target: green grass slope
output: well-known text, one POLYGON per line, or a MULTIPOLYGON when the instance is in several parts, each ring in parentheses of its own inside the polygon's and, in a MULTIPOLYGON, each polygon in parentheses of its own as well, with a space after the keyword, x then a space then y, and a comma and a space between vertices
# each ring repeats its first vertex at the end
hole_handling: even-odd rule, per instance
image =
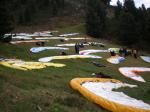
MULTIPOLYGON (((117 79, 127 83, 134 84, 138 85, 138 88, 122 88, 116 91, 123 91, 128 95, 132 97, 136 98, 150 104, 150 78, 149 73, 142 73, 142 77, 146 80, 146 83, 137 82, 129 79, 120 74, 118 70, 119 67, 130 66, 146 67, 150 67, 150 64, 143 61, 139 58, 135 59, 132 57, 127 57, 126 61, 118 65, 112 65, 105 60, 111 55, 108 53, 97 53, 95 54, 101 56, 105 58, 99 59, 82 59, 60 60, 55 60, 51 62, 56 62, 66 64, 66 67, 61 68, 49 67, 43 69, 37 70, 23 71, 5 67, 0 65, 0 112, 59 112, 106 112, 108 111, 86 99, 79 93, 71 89, 69 85, 70 80, 74 78, 81 77, 95 77, 90 74, 98 72, 102 72, 109 75, 115 79, 117 79), (92 61, 100 62, 107 66, 100 68, 93 65, 92 61)), ((40 53, 36 54, 30 54, 28 50, 32 47, 35 47, 35 44, 26 44, 16 45, 4 44, 0 43, 0 56, 3 56, 11 58, 13 57, 24 60, 29 61, 36 61, 40 58, 49 56, 60 55, 60 51, 54 51, 56 50, 48 51, 44 51, 40 53)), ((111 43, 106 42, 106 48, 101 48, 97 47, 87 46, 80 50, 87 49, 106 49, 110 47, 119 47, 111 43)), ((49 46, 53 46, 60 43, 63 44, 58 40, 51 40, 45 45, 49 46)), ((79 31, 72 28, 71 31, 69 27, 60 31, 63 32, 79 31)), ((74 47, 70 47, 70 50, 66 52, 69 54, 74 54, 74 47)), ((74 41, 70 41, 66 43, 76 42, 74 41)), ((81 29, 83 28, 78 28, 81 29)))

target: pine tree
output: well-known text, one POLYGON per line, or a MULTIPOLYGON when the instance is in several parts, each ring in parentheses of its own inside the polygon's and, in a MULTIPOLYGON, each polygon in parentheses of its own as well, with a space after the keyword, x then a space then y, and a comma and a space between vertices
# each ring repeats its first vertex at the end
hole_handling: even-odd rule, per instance
POLYGON ((8 33, 12 31, 14 27, 13 24, 13 18, 10 13, 5 4, 5 2, 1 1, 0 2, 0 40, 3 40, 4 36, 4 34, 8 33))
POLYGON ((138 38, 141 39, 146 36, 144 36, 145 34, 145 29, 146 31, 145 27, 146 23, 146 17, 147 19, 146 14, 147 16, 146 12, 147 14, 146 9, 144 5, 145 4, 142 4, 142 8, 141 6, 137 11, 137 15, 136 24, 136 30, 138 38))
POLYGON ((24 21, 26 24, 31 22, 32 19, 32 15, 29 7, 27 7, 24 13, 24 21))
POLYGON ((127 11, 131 13, 135 18, 137 14, 137 10, 135 6, 134 0, 125 0, 124 3, 124 7, 123 7, 125 11, 127 11))
POLYGON ((123 44, 129 46, 136 43, 137 42, 138 42, 136 35, 136 34, 135 30, 136 32, 135 26, 136 28, 134 16, 129 12, 125 11, 123 11, 119 17, 119 29, 118 27, 119 35, 119 41, 123 44))
POLYGON ((19 16, 18 24, 21 25, 25 24, 24 23, 24 14, 22 12, 19 16))
POLYGON ((144 36, 145 42, 146 40, 148 44, 150 41, 150 32, 149 34, 150 30, 150 9, 148 10, 147 11, 146 19, 144 20, 146 20, 145 23, 145 29, 144 36))
POLYGON ((106 17, 104 5, 99 1, 101 0, 88 0, 87 3, 86 19, 86 31, 88 35, 95 37, 102 37, 104 33, 105 23, 105 15, 106 17))
POLYGON ((123 7, 121 2, 118 0, 117 3, 117 7, 115 7, 115 14, 116 20, 120 14, 120 12, 121 12, 123 7))
POLYGON ((137 18, 138 13, 137 15, 137 11, 138 12, 136 8, 133 0, 125 0, 124 3, 123 8, 120 3, 119 1, 118 3, 118 7, 116 8, 118 8, 116 12, 116 19, 118 22, 117 26, 118 28, 118 39, 121 43, 125 45, 130 46, 133 44, 137 43, 139 39, 138 37, 139 33, 138 31, 141 26, 138 24, 137 23, 138 19, 137 18))

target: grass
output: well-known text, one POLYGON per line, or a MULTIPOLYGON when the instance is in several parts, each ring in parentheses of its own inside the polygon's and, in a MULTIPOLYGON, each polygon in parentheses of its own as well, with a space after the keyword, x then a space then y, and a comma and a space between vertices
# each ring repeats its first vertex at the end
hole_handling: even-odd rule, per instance
POLYGON ((80 24, 72 26, 58 30, 61 32, 59 33, 69 33, 76 32, 81 34, 85 34, 84 24, 85 25, 83 22, 82 24, 80 24))
MULTIPOLYGON (((83 59, 61 60, 54 60, 53 62, 61 63, 66 64, 66 67, 60 68, 48 67, 44 69, 27 71, 22 71, 1 66, 0 67, 0 112, 41 112, 39 111, 46 112, 109 112, 104 109, 90 101, 84 98, 81 94, 76 91, 72 90, 69 85, 70 80, 74 78, 81 77, 95 77, 90 74, 103 71, 102 72, 109 75, 114 78, 122 81, 127 83, 134 84, 138 85, 138 88, 122 88, 116 91, 123 91, 128 95, 148 103, 150 104, 150 80, 149 73, 142 73, 142 77, 146 80, 146 83, 142 83, 131 80, 125 77, 118 72, 118 67, 131 66, 135 66, 150 67, 150 65, 139 58, 135 59, 132 57, 127 57, 126 61, 118 65, 112 65, 105 60, 110 56, 109 53, 97 53, 95 54, 105 57, 101 59, 83 59), (107 66, 100 68, 93 65, 92 61, 100 62, 107 66)), ((0 43, 0 56, 10 57, 8 58, 16 57, 16 58, 28 61, 37 61, 39 58, 48 56, 59 55, 60 51, 54 51, 56 50, 48 51, 44 51, 40 53, 36 54, 30 54, 29 51, 30 48, 36 46, 33 44, 28 44, 16 45, 4 44, 0 43)), ((67 32, 71 32, 72 30, 79 31, 75 29, 82 29, 76 25, 75 28, 67 28, 61 31, 62 33, 67 32)), ((52 46, 56 44, 63 43, 58 40, 53 40, 46 44, 52 46)), ((119 47, 111 43, 106 42, 106 49, 110 47, 119 47)), ((74 47, 70 47, 70 50, 66 52, 74 55, 74 47)), ((88 46, 82 49, 100 49, 97 47, 88 46)), ((74 41, 69 41, 70 43, 74 41)), ((98 40, 93 40, 96 41, 98 40)))

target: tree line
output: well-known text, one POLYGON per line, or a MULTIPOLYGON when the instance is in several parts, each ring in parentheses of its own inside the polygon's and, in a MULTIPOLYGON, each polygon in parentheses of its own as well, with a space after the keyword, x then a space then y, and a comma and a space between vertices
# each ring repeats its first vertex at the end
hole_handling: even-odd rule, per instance
POLYGON ((88 35, 98 38, 106 38, 106 37, 110 39, 117 40, 120 44, 125 45, 131 47, 138 45, 145 46, 146 43, 148 45, 150 41, 150 32, 149 34, 150 28, 150 9, 146 9, 143 3, 142 6, 138 8, 136 8, 134 1, 135 0, 124 0, 124 4, 123 4, 118 0, 117 2, 117 6, 114 7, 110 6, 109 5, 109 0, 104 2, 99 0, 87 0, 86 20, 86 30, 88 35), (112 12, 111 12, 113 16, 109 17, 108 10, 109 9, 111 9, 112 12))
MULTIPOLYGON (((47 12, 50 16, 54 16, 58 14, 58 12, 60 12, 64 6, 64 0, 1 0, 0 3, 0 7, 2 7, 10 11, 8 12, 13 16, 15 24, 26 24, 30 22, 34 19, 35 19, 38 14, 43 11, 47 11, 47 12)), ((8 13, 7 11, 6 16, 8 13)))

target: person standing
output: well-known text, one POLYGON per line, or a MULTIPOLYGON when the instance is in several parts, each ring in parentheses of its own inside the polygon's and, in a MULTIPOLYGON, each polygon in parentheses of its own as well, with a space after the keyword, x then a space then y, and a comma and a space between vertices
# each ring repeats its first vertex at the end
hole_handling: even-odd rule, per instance
POLYGON ((122 51, 123 55, 123 57, 126 57, 127 55, 127 48, 125 46, 122 51))
POLYGON ((123 48, 120 48, 119 51, 120 56, 124 55, 123 54, 123 48))
POLYGON ((77 46, 78 46, 76 42, 75 44, 75 54, 79 53, 78 52, 78 50, 77 46))
POLYGON ((80 48, 80 44, 78 42, 77 44, 77 54, 79 54, 80 48))
POLYGON ((133 53, 134 58, 137 58, 137 50, 135 49, 134 48, 133 53))

